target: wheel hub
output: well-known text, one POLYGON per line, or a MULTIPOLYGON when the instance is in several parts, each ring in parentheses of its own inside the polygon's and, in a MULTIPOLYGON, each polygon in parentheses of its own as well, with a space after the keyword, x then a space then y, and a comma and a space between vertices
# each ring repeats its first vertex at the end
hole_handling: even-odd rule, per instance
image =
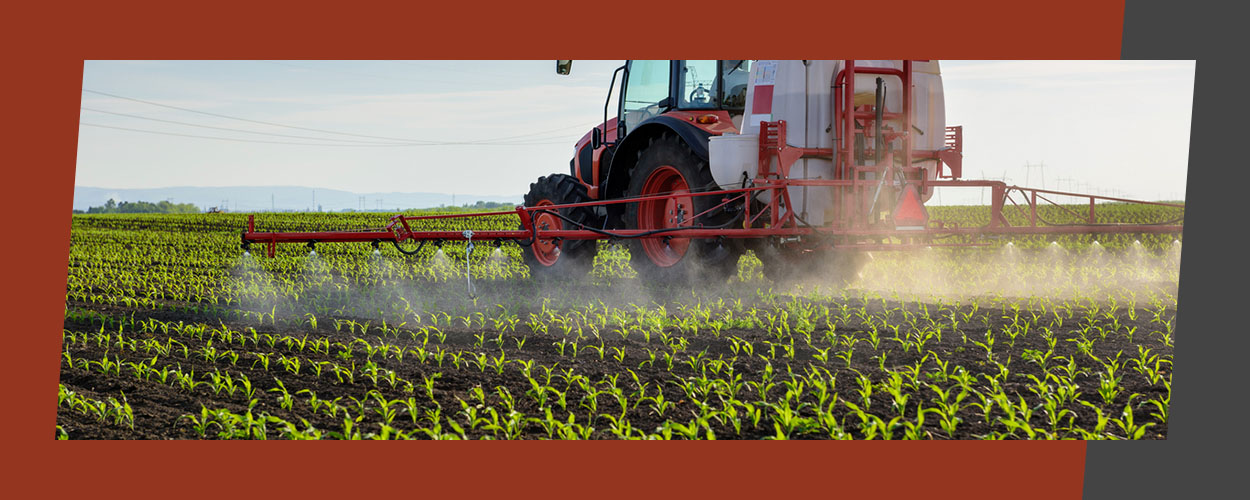
MULTIPOLYGON (((560 240, 553 238, 549 239, 536 239, 531 246, 531 250, 537 259, 542 265, 549 266, 554 265, 558 259, 560 254, 560 240)), ((558 230, 562 229, 562 221, 557 217, 550 213, 540 213, 534 219, 532 223, 541 230, 558 230)), ((555 205, 550 200, 544 199, 534 205, 538 207, 555 205)))
MULTIPOLYGON (((639 202, 638 213, 638 228, 646 231, 693 226, 693 221, 688 218, 693 205, 693 198, 690 194, 689 184, 677 169, 666 164, 654 170, 644 183, 640 196, 677 195, 658 200, 650 200, 639 202)), ((687 252, 690 244, 689 238, 666 237, 642 239, 641 245, 649 258, 659 267, 669 267, 678 263, 687 252)))

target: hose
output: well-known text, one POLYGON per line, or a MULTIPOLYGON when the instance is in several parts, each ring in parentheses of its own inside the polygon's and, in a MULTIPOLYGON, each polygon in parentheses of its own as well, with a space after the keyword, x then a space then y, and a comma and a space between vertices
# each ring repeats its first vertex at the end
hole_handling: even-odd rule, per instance
POLYGON ((429 240, 422 240, 419 246, 415 250, 411 251, 404 250, 399 244, 398 240, 391 239, 392 244, 393 243, 397 250, 406 255, 415 255, 419 253, 427 242, 429 240))
MULTIPOLYGON (((695 229, 691 227, 682 227, 662 228, 631 235, 625 235, 591 227, 560 214, 556 211, 541 209, 534 212, 549 213, 581 229, 604 235, 611 238, 624 239, 638 238, 651 235, 688 229, 695 229)), ((721 229, 730 227, 741 220, 741 214, 740 214, 724 224, 713 226, 704 226, 698 227, 704 229, 721 229)), ((536 238, 537 231, 534 227, 534 238, 536 238)))

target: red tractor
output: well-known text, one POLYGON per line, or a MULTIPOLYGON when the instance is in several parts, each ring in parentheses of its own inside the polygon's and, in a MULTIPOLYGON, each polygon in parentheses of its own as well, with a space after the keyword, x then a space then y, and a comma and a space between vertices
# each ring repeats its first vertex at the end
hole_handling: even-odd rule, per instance
MULTIPOLYGON (((569 173, 539 177, 523 200, 526 207, 532 207, 719 190, 709 168, 709 137, 738 132, 744 113, 750 67, 750 61, 660 61, 628 61, 614 72, 612 89, 619 89, 619 95, 609 95, 608 103, 615 97, 619 104, 612 118, 605 102, 604 123, 578 140, 569 173), (624 74, 621 86, 615 85, 619 74, 624 74)), ((677 197, 624 204, 578 206, 559 210, 560 214, 588 226, 604 230, 632 228, 652 230, 681 226, 723 227, 742 215, 741 205, 715 206, 721 201, 712 197, 677 197)), ((733 270, 745 248, 740 240, 671 238, 651 239, 629 238, 633 268, 649 278, 690 274, 696 266, 701 275, 722 275, 733 270)), ((534 274, 587 271, 595 254, 596 240, 540 240, 523 253, 534 274)), ((570 225, 550 213, 534 219, 541 229, 559 229, 570 225)))

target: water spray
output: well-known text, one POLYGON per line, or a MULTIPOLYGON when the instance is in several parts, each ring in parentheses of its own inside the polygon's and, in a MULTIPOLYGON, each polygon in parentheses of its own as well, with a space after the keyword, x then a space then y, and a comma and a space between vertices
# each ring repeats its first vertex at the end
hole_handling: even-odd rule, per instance
POLYGON ((1170 251, 1170 258, 1172 261, 1172 265, 1179 268, 1181 256, 1181 248, 1182 244, 1178 239, 1174 239, 1170 251))
POLYGON ((490 261, 496 264, 501 265, 505 263, 507 259, 503 254, 501 248, 501 244, 497 242, 496 243, 490 257, 489 256, 490 261))
POLYGON ((436 251, 434 257, 435 260, 440 261, 445 261, 445 254, 442 248, 445 240, 440 239, 435 241, 436 251))

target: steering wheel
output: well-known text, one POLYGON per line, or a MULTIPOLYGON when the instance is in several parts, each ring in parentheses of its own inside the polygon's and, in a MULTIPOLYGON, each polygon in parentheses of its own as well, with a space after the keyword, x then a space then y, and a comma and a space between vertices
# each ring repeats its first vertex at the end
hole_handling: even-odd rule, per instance
POLYGON ((701 84, 699 84, 691 93, 688 100, 692 103, 699 104, 708 104, 710 100, 710 91, 701 84))
POLYGON ((658 104, 652 104, 648 106, 634 110, 632 113, 635 113, 634 119, 630 121, 631 126, 635 124, 640 123, 648 119, 660 115, 660 106, 658 104))

